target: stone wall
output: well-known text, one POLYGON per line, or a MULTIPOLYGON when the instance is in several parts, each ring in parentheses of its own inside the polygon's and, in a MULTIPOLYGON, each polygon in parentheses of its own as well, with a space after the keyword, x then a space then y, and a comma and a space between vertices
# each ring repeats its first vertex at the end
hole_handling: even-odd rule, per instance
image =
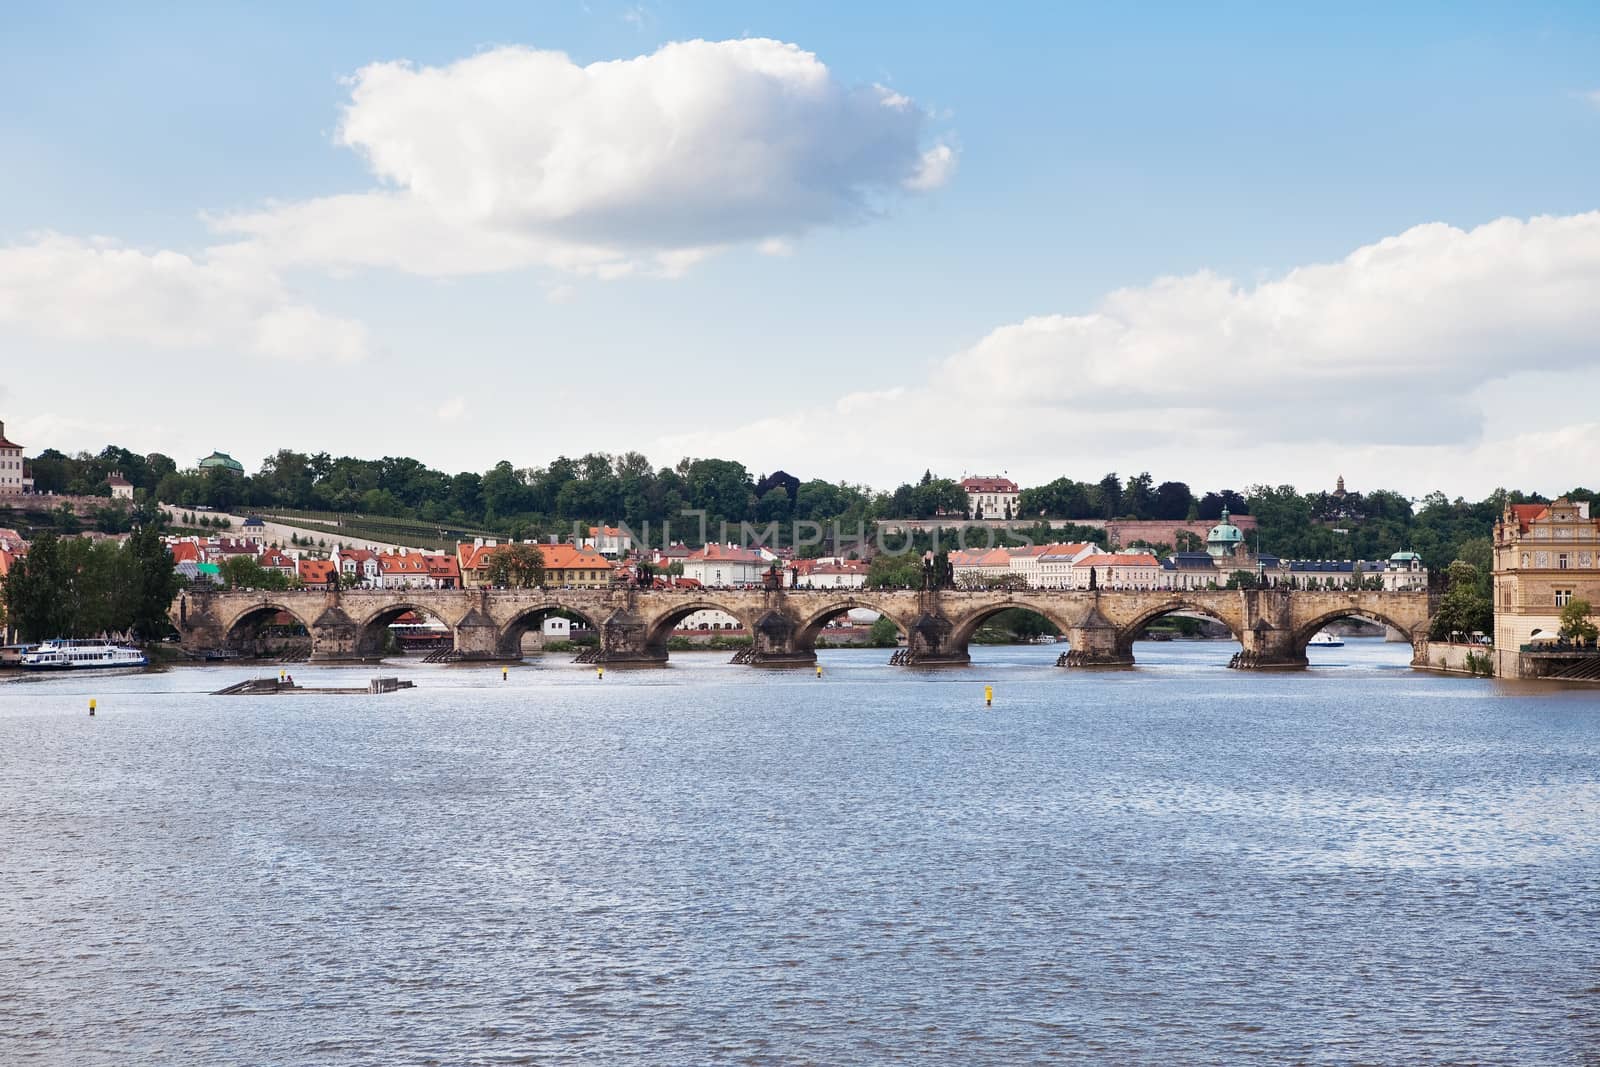
POLYGON ((1413 661, 1413 667, 1447 673, 1469 675, 1473 673, 1468 667, 1467 656, 1479 657, 1493 664, 1495 657, 1493 648, 1485 645, 1466 644, 1437 641, 1424 641, 1417 644, 1417 651, 1413 661))

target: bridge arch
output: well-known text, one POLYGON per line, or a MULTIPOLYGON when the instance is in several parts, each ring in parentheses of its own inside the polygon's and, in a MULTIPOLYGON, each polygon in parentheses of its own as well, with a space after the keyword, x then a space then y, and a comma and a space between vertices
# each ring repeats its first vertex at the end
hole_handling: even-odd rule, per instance
POLYGON ((986 621, 1008 611, 1024 611, 1041 617, 1057 628, 1060 634, 1068 633, 1076 621, 1056 606, 1040 603, 1032 598, 1020 598, 1015 600, 1001 601, 978 608, 956 620, 950 638, 950 646, 955 649, 966 650, 972 638, 986 621))
POLYGON ((909 640, 912 623, 870 596, 846 596, 819 609, 814 609, 802 616, 797 623, 795 634, 795 645, 797 649, 814 652, 816 641, 827 624, 852 610, 867 610, 887 618, 896 626, 901 638, 909 640))
POLYGON ((389 628, 396 620, 409 613, 438 622, 450 633, 452 648, 455 643, 454 628, 434 606, 420 598, 407 598, 388 603, 356 621, 355 656, 362 659, 376 659, 391 651, 388 642, 389 628))
POLYGON ((1219 608, 1194 598, 1183 596, 1177 596, 1163 603, 1147 607, 1119 626, 1117 640, 1119 650, 1131 653, 1132 644, 1145 630, 1149 624, 1161 618, 1180 613, 1186 613, 1202 616, 1220 623, 1227 628, 1233 639, 1243 645, 1244 637, 1239 619, 1231 618, 1219 608))
POLYGON ((1356 618, 1386 625, 1406 634, 1414 649, 1418 641, 1425 639, 1427 626, 1423 625, 1420 632, 1415 625, 1401 621, 1399 617, 1381 608, 1375 609, 1364 604, 1358 604, 1329 609, 1316 614, 1299 623, 1293 633, 1293 648, 1303 655, 1313 637, 1328 624, 1345 618, 1356 618))
POLYGON ((754 621, 746 610, 720 602, 716 598, 695 596, 680 604, 675 604, 655 615, 647 627, 645 635, 645 646, 665 659, 668 642, 680 622, 699 611, 716 611, 734 618, 746 634, 754 634, 754 621))
POLYGON ((542 628, 545 621, 554 616, 581 620, 598 636, 602 631, 604 618, 589 610, 558 601, 550 601, 520 609, 500 626, 496 638, 496 652, 501 657, 521 658, 522 652, 522 642, 527 632, 536 627, 542 628))
POLYGON ((264 631, 280 613, 292 618, 305 635, 304 645, 309 652, 312 641, 312 620, 288 605, 288 601, 268 600, 248 605, 235 611, 221 627, 224 645, 229 650, 254 656, 261 656, 267 651, 264 631))

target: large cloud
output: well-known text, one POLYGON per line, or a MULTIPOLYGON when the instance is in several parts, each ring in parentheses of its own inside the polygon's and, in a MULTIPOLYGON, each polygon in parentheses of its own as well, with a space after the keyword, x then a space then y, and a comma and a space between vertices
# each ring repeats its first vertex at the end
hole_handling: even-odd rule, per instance
POLYGON ((200 259, 172 251, 143 252, 105 240, 87 241, 48 233, 24 244, 0 247, 0 324, 15 325, 41 335, 73 341, 118 341, 164 348, 197 349, 291 359, 358 359, 366 353, 367 335, 362 324, 325 314, 293 296, 274 273, 263 268, 254 257, 220 253, 200 259))
MULTIPOLYGON (((1127 471, 1135 454, 1166 456, 1153 470, 1188 466, 1197 455, 1244 470, 1277 468, 1292 451, 1322 452, 1329 467, 1357 449, 1377 468, 1445 454, 1492 462, 1497 449, 1482 440, 1492 395, 1515 392, 1516 379, 1541 372, 1568 375, 1594 371, 1600 351, 1600 212, 1572 216, 1499 220, 1468 230, 1430 223, 1358 249, 1338 262, 1305 266, 1251 287, 1206 272, 1111 293, 1087 313, 1043 315, 995 329, 973 346, 942 361, 918 389, 844 396, 830 406, 719 433, 688 434, 662 443, 666 454, 740 454, 771 465, 795 454, 883 457, 893 468, 1030 469, 1037 476, 1095 473, 1101 464, 1127 471)), ((1593 463, 1594 425, 1549 437, 1568 423, 1563 399, 1540 428, 1524 426, 1513 436, 1526 447, 1535 428, 1551 441, 1588 442, 1582 463, 1593 463)))
POLYGON ((577 66, 563 53, 514 47, 498 48, 437 68, 394 62, 372 64, 355 74, 337 141, 360 152, 386 188, 218 218, 218 229, 250 236, 280 260, 391 266, 427 274, 457 274, 535 264, 606 275, 647 268, 671 272, 717 248, 797 236, 817 226, 847 224, 871 217, 898 195, 932 189, 947 179, 957 159, 951 146, 926 141, 927 114, 907 98, 879 86, 846 87, 814 55, 782 41, 750 40, 674 42, 645 57, 577 66))

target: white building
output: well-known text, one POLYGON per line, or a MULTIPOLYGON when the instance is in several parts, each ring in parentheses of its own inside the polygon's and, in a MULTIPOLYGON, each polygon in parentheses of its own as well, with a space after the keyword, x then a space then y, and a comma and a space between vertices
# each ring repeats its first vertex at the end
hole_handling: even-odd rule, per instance
POLYGON ((609 558, 615 559, 631 551, 633 547, 633 539, 625 529, 603 525, 589 527, 589 535, 581 541, 584 546, 593 548, 601 554, 609 558))
POLYGON ((381 570, 377 552, 367 549, 349 549, 335 546, 329 557, 334 561, 345 581, 371 587, 377 586, 381 579, 381 570))
POLYGON ((1152 555, 1139 553, 1089 554, 1077 561, 1072 568, 1070 580, 1074 589, 1088 589, 1092 575, 1098 589, 1154 589, 1161 586, 1161 563, 1152 555))
POLYGON ((1066 543, 1031 546, 1007 551, 1010 557, 1010 573, 1023 579, 1029 588, 1069 588, 1066 582, 1071 566, 1076 560, 1102 551, 1093 543, 1066 543), (1046 560, 1050 561, 1046 580, 1046 560))
POLYGON ((972 477, 962 480, 961 486, 967 497, 967 514, 972 517, 986 519, 1010 519, 1016 517, 1020 494, 1019 486, 1005 477, 972 477))
POLYGON ((683 577, 692 579, 707 587, 731 587, 761 584, 770 563, 759 551, 712 543, 682 559, 683 577))
POLYGON ((733 630, 741 628, 739 621, 733 616, 715 609, 704 609, 692 613, 676 624, 676 629, 690 631, 733 630))
POLYGON ((870 566, 864 561, 820 562, 812 566, 808 574, 801 578, 802 584, 814 589, 858 589, 865 586, 870 566))

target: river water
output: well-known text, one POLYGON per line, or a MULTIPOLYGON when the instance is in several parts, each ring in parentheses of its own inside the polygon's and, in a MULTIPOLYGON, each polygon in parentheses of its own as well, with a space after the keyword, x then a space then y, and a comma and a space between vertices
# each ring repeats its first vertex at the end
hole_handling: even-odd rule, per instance
MULTIPOLYGON (((1140 669, 1110 674, 1055 669, 1056 647, 975 648, 972 669, 930 674, 886 666, 886 651, 823 652, 824 676, 733 667, 717 654, 678 655, 668 670, 596 675, 559 657, 513 670, 387 665, 419 686, 387 696, 206 697, 253 672, 239 667, 0 681, 0 1064, 1000 1063, 1600 1063, 1600 691, 1546 691, 1406 670, 1407 646, 1354 640, 1343 649, 1313 649, 1314 670, 1288 676, 1226 671, 1231 643, 1139 644, 1140 669)), ((301 685, 361 685, 381 670, 297 668, 301 685)))

